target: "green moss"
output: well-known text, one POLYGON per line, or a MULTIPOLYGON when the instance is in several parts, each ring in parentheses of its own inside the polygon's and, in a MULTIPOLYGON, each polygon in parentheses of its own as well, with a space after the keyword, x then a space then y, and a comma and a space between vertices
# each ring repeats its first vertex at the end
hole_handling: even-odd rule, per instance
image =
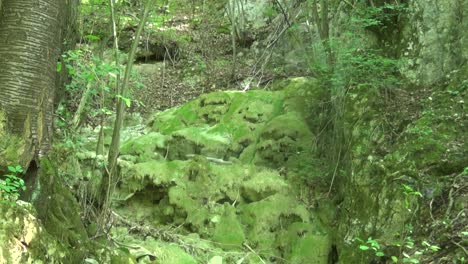
POLYGON ((199 104, 200 108, 198 112, 199 117, 203 119, 206 123, 211 124, 219 122, 228 111, 230 107, 231 99, 230 94, 223 92, 216 92, 208 95, 204 95, 199 98, 199 104))
POLYGON ((244 231, 242 226, 237 218, 236 213, 235 214, 236 209, 228 204, 225 204, 224 209, 224 213, 222 217, 215 221, 217 223, 213 233, 213 241, 217 243, 222 248, 228 250, 238 250, 242 248, 242 245, 245 239, 244 231))
MULTIPOLYGON (((23 156, 25 148, 26 148, 25 143, 19 136, 10 134, 7 130, 7 118, 4 113, 0 109, 0 171, 3 171, 4 167, 12 165, 17 165, 19 164, 23 166, 27 165, 25 160, 23 160, 23 156)), ((29 163, 29 161, 26 162, 29 163)))
POLYGON ((286 84, 283 84, 284 94, 285 92, 284 106, 285 110, 289 112, 298 112, 307 117, 312 116, 316 119, 321 113, 322 115, 323 105, 324 102, 328 96, 327 88, 321 85, 318 80, 308 78, 300 77, 298 78, 288 79, 286 84))
POLYGON ((158 248, 158 250, 160 254, 157 263, 164 264, 195 264, 197 263, 193 257, 186 253, 176 245, 169 245, 158 248))
POLYGON ((214 132, 207 126, 200 127, 191 127, 179 130, 173 133, 172 134, 172 138, 169 143, 169 159, 186 159, 188 154, 201 154, 210 157, 222 158, 226 155, 230 142, 229 134, 215 131, 214 132))
MULTIPOLYGON (((205 95, 178 108, 158 114, 150 124, 154 130, 171 137, 167 145, 169 159, 185 159, 187 154, 200 154, 221 159, 238 158, 242 157, 242 161, 249 162, 253 160, 255 152, 261 152, 255 161, 263 165, 282 164, 288 159, 284 157, 299 153, 304 149, 312 151, 312 135, 303 116, 301 110, 292 108, 292 101, 297 100, 304 97, 302 93, 296 90, 302 87, 312 93, 314 82, 307 79, 300 79, 288 88, 288 103, 284 103, 284 92, 250 91, 245 93, 235 92, 221 92, 205 95), (255 150, 251 149, 254 144, 255 150), (285 110, 290 112, 284 114, 285 110)), ((131 146, 130 142, 123 150, 126 155, 131 146)), ((140 141, 145 142, 144 137, 140 141)), ((152 144, 143 144, 147 146, 152 144)))
MULTIPOLYGON (((390 96, 377 89, 371 89, 364 85, 359 85, 348 93, 343 111, 343 133, 349 143, 349 162, 346 166, 348 171, 341 177, 342 181, 335 182, 342 191, 343 203, 339 206, 349 213, 338 215, 338 235, 342 236, 367 238, 371 236, 389 244, 400 239, 401 230, 405 229, 414 212, 408 212, 419 206, 421 219, 436 218, 433 213, 426 210, 425 202, 430 200, 445 199, 445 193, 449 192, 454 175, 458 175, 468 163, 466 132, 467 123, 465 117, 466 81, 466 66, 450 77, 452 81, 445 88, 442 84, 431 88, 418 89, 414 87, 392 90, 390 96), (406 205, 402 184, 410 185, 414 190, 420 191, 425 198, 411 197, 406 205), (388 109, 388 102, 396 105, 388 109)), ((362 261, 356 251, 357 246, 337 241, 340 258, 352 262, 362 261)))
POLYGON ((14 205, 3 203, 0 204, 0 212, 2 216, 2 220, 0 226, 0 261, 7 263, 62 263, 67 260, 74 259, 77 254, 62 244, 59 239, 49 234, 44 228, 39 220, 34 216, 37 214, 30 204, 22 202, 18 202, 14 205))
POLYGON ((258 202, 251 203, 239 206, 242 212, 240 216, 241 222, 246 228, 246 237, 252 244, 255 247, 262 250, 267 255, 279 256, 275 246, 278 233, 282 228, 286 228, 291 223, 298 221, 306 223, 309 222, 310 215, 306 208, 298 204, 295 198, 284 194, 276 194, 258 202))
POLYGON ((295 222, 290 225, 288 229, 283 231, 280 239, 278 243, 280 246, 285 248, 285 258, 292 263, 304 263, 325 264, 329 263, 328 259, 331 248, 331 240, 327 230, 323 229, 320 224, 316 223, 315 225, 299 222, 295 222))
POLYGON ((286 114, 276 117, 267 124, 261 134, 259 141, 256 146, 255 164, 276 167, 284 166, 290 157, 304 153, 313 151, 313 136, 302 117, 295 112, 286 114))
POLYGON ((243 182, 242 187, 242 195, 247 201, 254 202, 259 201, 269 196, 273 195, 282 191, 289 187, 287 183, 279 176, 277 172, 266 170, 257 173, 253 175, 253 177, 243 182))
POLYGON ((198 107, 199 108, 199 100, 195 100, 176 108, 170 109, 156 115, 153 120, 150 121, 149 124, 153 131, 159 132, 163 134, 167 135, 174 131, 181 129, 190 125, 204 123, 199 118, 197 112, 198 107))
POLYGON ((153 132, 148 134, 135 138, 130 139, 123 144, 121 148, 121 155, 125 155, 136 156, 135 162, 142 162, 154 159, 155 160, 161 159, 166 151, 167 137, 158 133, 153 132))
POLYGON ((159 185, 169 186, 173 183, 178 182, 186 175, 185 168, 188 162, 180 161, 171 161, 169 162, 157 160, 151 160, 146 162, 134 164, 130 163, 127 167, 121 167, 121 173, 123 176, 121 186, 116 194, 116 199, 120 200, 124 200, 129 197, 134 193, 142 190, 148 185, 158 186, 159 185))
MULTIPOLYGON (((121 165, 122 180, 117 193, 123 206, 117 208, 122 215, 157 226, 169 224, 179 226, 179 230, 188 233, 195 233, 202 238, 213 241, 211 247, 216 248, 218 256, 226 256, 225 260, 235 262, 240 260, 225 252, 236 251, 245 251, 245 243, 260 255, 249 254, 248 260, 252 263, 260 263, 264 260, 287 257, 300 262, 311 256, 306 254, 306 250, 312 243, 318 243, 317 252, 326 250, 328 238, 324 233, 317 232, 319 221, 310 221, 315 218, 330 222, 333 214, 309 212, 298 198, 307 199, 294 186, 301 184, 306 177, 317 177, 310 168, 300 164, 309 164, 316 151, 313 134, 303 114, 307 112, 306 108, 295 108, 294 101, 306 96, 319 96, 314 93, 315 80, 299 79, 292 82, 285 91, 219 92, 205 95, 182 106, 157 114, 149 124, 152 133, 125 142, 122 151, 125 161, 121 165), (309 238, 297 237, 294 243, 297 247, 296 251, 281 244, 284 235, 293 223, 302 223, 307 230, 313 230, 309 238), (293 172, 285 176, 272 168, 285 167, 293 172)), ((321 255, 316 259, 324 259, 321 255)))
POLYGON ((74 252, 73 255, 68 256, 69 260, 78 259, 82 259, 87 250, 88 240, 87 234, 80 217, 79 212, 80 210, 78 204, 70 191, 58 181, 56 167, 46 159, 42 159, 41 166, 37 178, 37 182, 34 188, 35 193, 32 197, 34 198, 32 202, 38 213, 38 218, 41 219, 44 226, 48 233, 57 239, 63 247, 70 248, 80 247, 83 250, 74 252))

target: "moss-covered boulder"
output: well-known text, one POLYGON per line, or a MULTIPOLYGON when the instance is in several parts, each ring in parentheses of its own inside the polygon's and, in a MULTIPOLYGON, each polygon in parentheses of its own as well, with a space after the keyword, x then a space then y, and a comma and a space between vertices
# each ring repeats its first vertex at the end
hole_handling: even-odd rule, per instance
POLYGON ((187 159, 187 156, 200 154, 209 157, 227 161, 233 159, 238 159, 244 163, 251 163, 278 168, 286 165, 289 158, 298 155, 311 157, 314 150, 314 136, 312 131, 320 122, 309 122, 308 116, 317 112, 321 107, 324 93, 317 83, 309 79, 297 78, 285 84, 287 88, 276 92, 261 91, 237 92, 221 92, 205 95, 180 107, 157 114, 149 124, 154 131, 169 137, 164 147, 159 146, 159 155, 172 159, 187 159), (298 101, 306 103, 300 107, 296 106, 298 101))
MULTIPOLYGON (((453 76, 453 81, 436 89, 423 89, 410 92, 403 90, 392 91, 394 105, 388 105, 387 99, 381 96, 382 91, 363 86, 356 89, 349 94, 344 119, 346 135, 350 142, 350 153, 349 173, 343 178, 340 194, 344 198, 340 206, 345 211, 338 214, 338 236, 347 238, 338 244, 338 251, 341 259, 352 261, 370 261, 377 258, 372 254, 359 254, 360 239, 366 240, 370 237, 375 240, 391 254, 395 249, 394 244, 405 239, 405 234, 419 242, 430 239, 439 240, 440 245, 448 242, 442 237, 449 233, 459 233, 457 226, 463 226, 466 222, 448 227, 437 223, 447 218, 457 219, 456 213, 441 204, 434 206, 433 201, 456 200, 455 195, 450 194, 462 181, 466 181, 465 171, 468 163, 467 141, 468 125, 465 102, 467 97, 466 67, 462 67, 457 74, 453 76), (418 225, 413 229, 410 221, 418 221, 418 225), (432 227, 424 227, 424 223, 432 227)), ((412 256, 422 263, 435 257, 426 252, 420 256, 412 256)), ((465 199, 462 194, 458 199, 465 199)), ((450 201, 447 206, 451 208, 450 201)))
POLYGON ((219 244, 220 247, 227 250, 232 249, 236 250, 237 249, 242 248, 245 238, 244 229, 237 216, 235 207, 225 204, 223 216, 216 216, 210 220, 215 223, 216 226, 213 232, 213 241, 219 244))
POLYGON ((216 254, 206 256, 205 262, 218 256, 234 263, 251 254, 248 263, 274 262, 284 259, 293 263, 328 263, 328 255, 332 246, 332 240, 321 222, 321 217, 307 209, 307 205, 299 197, 303 196, 296 187, 307 177, 316 177, 309 168, 297 166, 314 158, 316 154, 314 126, 321 122, 309 122, 307 116, 321 107, 321 94, 317 82, 311 79, 298 78, 285 83, 286 89, 274 91, 220 92, 205 95, 179 107, 156 114, 149 123, 149 133, 123 143, 120 164, 121 179, 115 197, 115 208, 120 215, 138 223, 144 223, 155 228, 170 225, 178 226, 178 234, 186 238, 192 233, 209 242, 216 254), (297 107, 295 102, 308 98, 313 103, 297 107), (236 255, 227 252, 251 252, 236 255))
POLYGON ((36 217, 37 213, 33 207, 29 204, 24 202, 19 201, 13 204, 0 202, 0 212, 2 216, 2 221, 0 221, 0 263, 63 263, 70 260, 79 260, 75 256, 81 254, 74 252, 69 248, 61 243, 61 241, 47 232, 40 220, 36 217))

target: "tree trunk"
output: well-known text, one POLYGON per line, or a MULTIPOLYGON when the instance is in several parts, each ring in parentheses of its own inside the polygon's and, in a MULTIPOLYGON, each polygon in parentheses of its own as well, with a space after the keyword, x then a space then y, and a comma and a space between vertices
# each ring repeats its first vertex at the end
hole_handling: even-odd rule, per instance
MULTIPOLYGON (((69 22, 71 17, 75 15, 74 9, 78 0, 65 1, 61 0, 0 0, 0 107, 5 113, 7 117, 7 127, 9 131, 22 137, 27 145, 24 152, 29 152, 22 156, 27 158, 21 162, 23 166, 27 166, 31 160, 36 159, 39 154, 46 152, 50 144, 52 133, 52 121, 54 109, 54 103, 59 85, 63 79, 56 71, 56 65, 64 48, 64 39, 72 36, 66 32, 72 32, 73 28, 69 22)), ((69 46, 74 42, 68 41, 69 46)))
POLYGON ((316 23, 320 39, 327 55, 327 63, 330 69, 328 70, 332 71, 333 69, 334 60, 333 56, 333 52, 331 48, 329 28, 329 7, 328 0, 321 0, 320 5, 320 16, 319 13, 319 6, 316 0, 312 1, 312 15, 316 23))

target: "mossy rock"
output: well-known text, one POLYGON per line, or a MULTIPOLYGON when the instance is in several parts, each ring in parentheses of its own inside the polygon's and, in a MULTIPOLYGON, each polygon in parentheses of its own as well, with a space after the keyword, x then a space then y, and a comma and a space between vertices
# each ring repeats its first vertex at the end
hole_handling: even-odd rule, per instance
POLYGON ((36 216, 37 214, 31 204, 20 201, 13 204, 5 203, 0 203, 0 212, 2 216, 2 221, 0 221, 0 263, 62 263, 68 260, 76 260, 80 259, 80 253, 74 252, 61 243, 60 239, 49 234, 36 216))
POLYGON ((312 225, 308 223, 296 222, 290 225, 287 230, 283 231, 278 243, 281 247, 285 248, 285 258, 292 263, 300 263, 327 264, 328 263, 329 254, 332 248, 332 242, 331 238, 328 234, 328 231, 322 228, 320 224, 316 223, 312 225))
MULTIPOLYGON (((180 107, 157 114, 150 123, 151 129, 171 138, 167 145, 167 155, 170 160, 179 159, 186 159, 186 156, 199 154, 224 160, 239 159, 244 162, 273 167, 284 166, 290 156, 300 154, 304 151, 313 152, 314 148, 312 143, 314 137, 304 115, 309 110, 293 107, 295 102, 308 96, 317 97, 315 101, 318 105, 323 91, 316 90, 318 84, 312 79, 299 79, 291 81, 285 91, 276 91, 221 92, 204 95, 180 107)), ((124 154, 128 153, 126 145, 124 154)), ((143 143, 146 138, 140 139, 143 143)))
POLYGON ((200 154, 208 157, 219 158, 223 159, 226 155, 231 142, 228 134, 226 133, 213 132, 210 127, 204 126, 200 127, 191 127, 179 130, 171 134, 171 139, 168 145, 168 155, 169 159, 186 159, 191 155, 200 154))
MULTIPOLYGON (((282 255, 279 251, 273 249, 279 237, 273 230, 280 230, 297 221, 308 223, 311 216, 305 207, 299 204, 291 187, 276 171, 251 165, 234 164, 230 165, 222 165, 210 164, 208 160, 201 156, 196 156, 192 161, 155 161, 133 165, 146 167, 138 177, 128 179, 121 188, 128 188, 129 182, 133 182, 136 191, 125 200, 125 206, 117 208, 120 213, 137 221, 145 221, 157 226, 168 223, 184 226, 188 232, 195 232, 203 237, 210 238, 214 241, 216 246, 225 250, 242 250, 243 241, 251 241, 250 246, 268 250, 265 254, 282 255), (167 168, 167 164, 180 164, 173 167, 173 171, 167 168)), ((128 177, 137 174, 124 174, 128 177)))
POLYGON ((277 194, 257 202, 241 205, 240 206, 240 218, 241 222, 246 228, 246 238, 257 248, 265 250, 265 255, 271 255, 276 256, 280 255, 275 246, 278 238, 278 233, 282 228, 286 228, 290 224, 298 221, 301 222, 308 223, 310 219, 310 215, 307 209, 301 205, 298 204, 295 198, 285 194, 277 194))
POLYGON ((272 171, 268 170, 264 170, 259 172, 249 179, 243 182, 242 187, 242 197, 248 202, 256 202, 264 199, 275 194, 285 190, 289 188, 289 186, 282 178, 277 172, 272 171))
MULTIPOLYGON (((304 262, 310 256, 305 253, 311 244, 318 243, 316 253, 331 249, 326 233, 317 233, 319 222, 311 219, 324 219, 328 221, 332 216, 320 217, 320 213, 309 212, 303 202, 296 198, 301 195, 295 187, 308 177, 319 177, 308 167, 298 165, 304 163, 310 163, 316 155, 315 139, 305 114, 314 107, 321 108, 320 96, 324 91, 315 91, 316 81, 312 79, 299 79, 289 82, 286 89, 274 91, 220 92, 204 95, 179 107, 156 114, 149 123, 149 133, 125 142, 122 149, 121 180, 116 196, 124 206, 116 208, 122 215, 157 226, 169 224, 178 225, 185 233, 195 233, 203 239, 213 240, 212 246, 218 252, 241 251, 245 251, 245 243, 254 250, 261 252, 260 256, 247 258, 252 264, 284 257, 304 262), (283 235, 295 223, 302 223, 311 233, 306 238, 298 237, 292 243, 297 246, 297 250, 280 246, 283 235), (305 96, 316 97, 317 104, 297 108, 293 105, 305 96), (280 167, 284 173, 278 173, 280 167), (288 174, 289 169, 295 173, 288 174)), ((231 257, 225 257, 226 261, 240 261, 231 257)), ((316 258, 321 260, 325 258, 321 255, 316 258)))
POLYGON ((120 200, 125 200, 130 197, 135 193, 144 189, 148 186, 163 186, 166 188, 179 182, 183 182, 183 178, 187 176, 186 169, 188 165, 188 161, 182 161, 178 160, 174 161, 154 160, 150 160, 145 162, 134 164, 129 162, 125 167, 121 167, 121 172, 122 178, 119 189, 115 195, 115 199, 120 200))
POLYGON ((179 247, 175 245, 168 245, 159 248, 155 251, 157 252, 159 257, 156 263, 163 264, 197 264, 197 261, 190 255, 185 252, 179 247))
POLYGON ((181 154, 176 154, 184 151, 197 152, 184 154, 199 154, 203 152, 207 155, 212 154, 225 155, 229 153, 237 153, 237 157, 245 146, 255 142, 256 136, 265 123, 281 110, 281 93, 253 91, 248 93, 230 92, 220 92, 205 95, 180 107, 160 113, 149 123, 153 131, 158 131, 163 134, 173 136, 171 142, 174 147, 173 154, 174 158, 183 158, 181 154), (224 146, 220 154, 217 145, 224 146))
POLYGON ((260 165, 269 166, 274 168, 278 168, 286 165, 290 157, 303 154, 305 152, 312 152, 314 148, 313 142, 314 136, 309 129, 303 118, 295 112, 293 112, 275 117, 274 119, 267 123, 261 134, 258 142, 256 145, 256 149, 254 161, 255 164, 260 165))
POLYGON ((224 214, 218 220, 214 221, 217 222, 213 234, 213 241, 219 245, 222 248, 226 250, 237 250, 241 249, 245 238, 243 227, 239 221, 235 211, 237 210, 228 204, 225 204, 224 209, 224 214))
POLYGON ((142 162, 150 160, 157 160, 163 158, 167 150, 167 145, 168 137, 154 132, 135 138, 132 138, 124 143, 121 147, 120 152, 121 155, 125 155, 132 156, 136 157, 135 162, 142 162))
POLYGON ((320 129, 324 126, 328 118, 327 107, 328 102, 327 101, 330 96, 330 91, 329 87, 323 85, 316 79, 299 77, 286 80, 282 85, 285 94, 283 107, 286 112, 298 112, 306 121, 311 130, 315 133, 318 133, 320 129))

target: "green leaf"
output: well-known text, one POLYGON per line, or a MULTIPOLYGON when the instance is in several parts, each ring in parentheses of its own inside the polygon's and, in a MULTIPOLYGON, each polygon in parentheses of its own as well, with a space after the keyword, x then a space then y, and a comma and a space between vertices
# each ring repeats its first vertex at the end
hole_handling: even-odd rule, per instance
POLYGON ((123 100, 127 107, 131 107, 131 100, 128 98, 126 98, 120 95, 117 95, 117 99, 118 98, 122 100, 123 100))
POLYGON ((74 75, 76 71, 75 70, 73 66, 67 64, 66 67, 68 69, 68 73, 71 75, 74 75))
POLYGON ((435 245, 431 245, 430 248, 432 251, 439 251, 441 248, 440 247, 435 245))
POLYGON ((215 223, 219 223, 220 219, 220 216, 218 215, 216 215, 211 218, 211 222, 215 223))
POLYGON ((88 73, 84 73, 83 75, 84 77, 87 81, 91 81, 95 80, 95 75, 93 73, 89 72, 88 73))
POLYGON ((91 41, 96 41, 100 40, 100 37, 95 35, 94 35, 91 34, 87 35, 84 37, 91 41))
POLYGON ((222 264, 223 262, 223 258, 220 256, 215 256, 209 260, 208 264, 222 264))
POLYGON ((119 247, 118 250, 122 251, 129 255, 131 254, 128 248, 124 247, 119 247))
POLYGON ((236 264, 242 264, 244 262, 245 258, 246 257, 243 257, 237 261, 236 264))
POLYGON ((364 251, 369 250, 369 247, 365 245, 360 245, 359 248, 364 251))
POLYGON ((131 100, 127 98, 123 98, 124 101, 127 107, 131 107, 131 100))
POLYGON ((99 262, 94 259, 90 258, 85 259, 85 262, 91 264, 99 264, 99 262))
POLYGON ((354 240, 359 242, 364 243, 364 241, 358 237, 357 236, 354 240))
POLYGON ((60 62, 58 62, 56 66, 56 70, 57 72, 61 72, 62 68, 62 63, 60 62))
POLYGON ((391 258, 394 263, 398 263, 398 258, 395 256, 391 256, 391 258))
POLYGON ((405 258, 404 260, 403 258, 403 263, 413 263, 418 264, 420 263, 418 259, 412 258, 405 258))
POLYGON ((385 254, 383 252, 379 251, 377 253, 376 251, 376 256, 381 257, 385 256, 385 254))
POLYGON ((413 190, 413 188, 411 186, 404 184, 403 185, 404 190, 408 192, 412 192, 413 190))
POLYGON ((143 107, 147 107, 146 106, 142 101, 138 101, 138 104, 143 107))

